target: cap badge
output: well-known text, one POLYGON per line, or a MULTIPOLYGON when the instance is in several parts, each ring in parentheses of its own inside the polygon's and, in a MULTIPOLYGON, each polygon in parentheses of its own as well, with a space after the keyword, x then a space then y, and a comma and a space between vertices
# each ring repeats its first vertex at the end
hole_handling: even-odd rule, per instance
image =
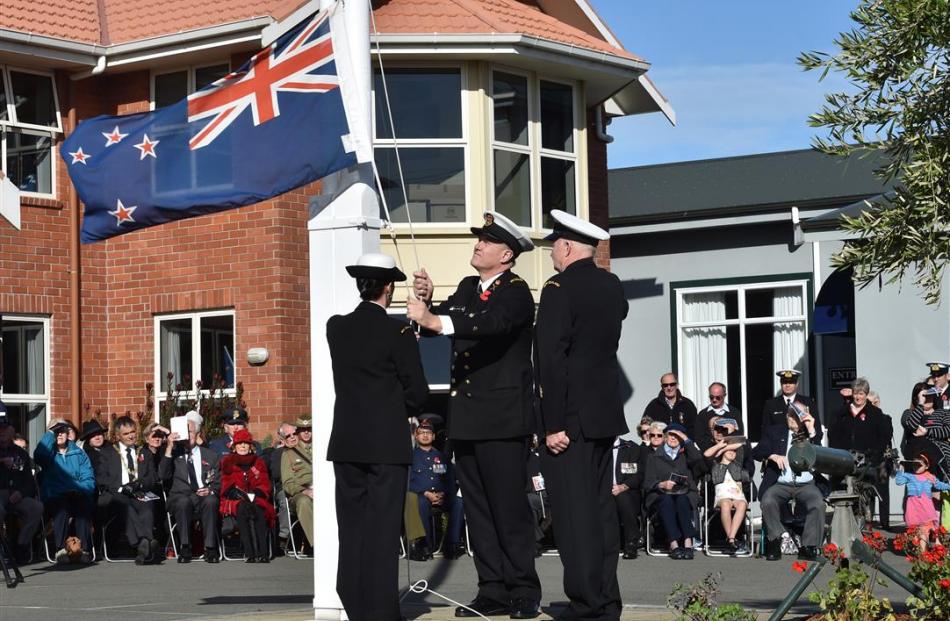
POLYGON ((937 363, 933 363, 935 364, 931 364, 930 367, 931 371, 939 371, 941 367, 941 365, 937 363))
POLYGON ((784 371, 782 375, 785 378, 790 379, 794 377, 794 375, 792 371, 784 371))
POLYGON ((236 410, 232 412, 232 419, 234 420, 238 420, 240 417, 240 412, 236 410))
POLYGON ((494 224, 494 218, 493 214, 487 212, 484 216, 484 226, 486 227, 490 226, 494 224))

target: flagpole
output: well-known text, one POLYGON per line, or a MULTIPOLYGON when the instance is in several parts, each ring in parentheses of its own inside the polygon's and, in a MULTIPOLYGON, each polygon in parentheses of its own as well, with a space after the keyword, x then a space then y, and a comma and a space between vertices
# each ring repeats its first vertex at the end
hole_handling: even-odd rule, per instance
MULTIPOLYGON (((310 327, 313 446, 314 534, 314 619, 337 621, 347 618, 335 589, 339 546, 335 506, 335 478, 332 464, 325 460, 332 425, 335 396, 332 377, 332 368, 325 331, 326 322, 331 315, 352 312, 359 300, 353 281, 345 272, 346 265, 355 263, 361 254, 379 251, 379 237, 382 224, 370 166, 363 164, 356 170, 342 171, 323 180, 323 193, 328 196, 342 189, 342 193, 327 204, 312 200, 308 225, 310 288, 310 327), (359 179, 347 186, 355 178, 359 179)), ((346 34, 345 45, 334 44, 338 66, 350 65, 346 81, 341 83, 352 135, 369 141, 371 136, 371 80, 369 2, 360 0, 339 4, 335 10, 343 12, 341 22, 346 34)), ((321 0, 321 8, 329 8, 333 0, 321 0)))

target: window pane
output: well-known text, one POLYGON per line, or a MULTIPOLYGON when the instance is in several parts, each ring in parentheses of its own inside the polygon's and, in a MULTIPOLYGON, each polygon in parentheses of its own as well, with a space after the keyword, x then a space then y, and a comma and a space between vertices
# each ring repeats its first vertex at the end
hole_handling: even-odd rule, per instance
POLYGON ((794 317, 803 315, 802 287, 798 286, 786 287, 746 290, 746 316, 751 318, 770 317, 794 317))
POLYGON ((160 108, 177 103, 183 99, 188 95, 188 71, 178 71, 178 72, 156 75, 154 79, 154 95, 155 109, 160 108))
POLYGON ((222 64, 198 68, 195 69, 195 90, 199 90, 209 85, 228 74, 229 70, 229 64, 222 64))
POLYGON ((165 320, 160 322, 160 393, 169 390, 170 383, 173 390, 176 384, 181 384, 184 390, 192 390, 192 340, 191 318, 165 320), (173 374, 169 382, 168 373, 173 374))
POLYGON ((6 90, 3 84, 2 76, 2 72, 0 72, 0 121, 4 121, 9 120, 8 110, 7 105, 8 103, 6 94, 6 90))
POLYGON ((542 209, 544 216, 544 226, 550 228, 554 225, 548 213, 553 209, 558 209, 572 214, 576 213, 576 204, 574 162, 555 158, 541 157, 541 166, 542 209))
POLYGON ((688 293, 683 295, 683 302, 684 306, 683 317, 684 322, 695 322, 738 318, 738 293, 734 290, 696 293, 688 293), (711 304, 714 308, 705 308, 711 304))
POLYGON ((26 123, 47 126, 57 126, 55 101, 53 93, 53 81, 51 77, 34 74, 10 71, 16 120, 21 123, 26 123))
MULTIPOLYGON (((449 139, 462 137, 461 104, 461 78, 459 70, 417 70, 389 69, 385 71, 391 110, 396 129, 396 138, 434 138, 449 139)), ((375 129, 377 138, 393 138, 393 132, 390 124, 381 74, 377 69, 374 73, 375 129)))
POLYGON ((495 72, 493 76, 493 96, 495 140, 497 141, 528 145, 528 115, 527 82, 526 78, 503 73, 495 72))
POLYGON ((541 81, 540 86, 541 118, 542 148, 570 152, 574 152, 573 139, 573 131, 574 121, 572 88, 567 85, 541 81))
POLYGON ((41 402, 33 402, 31 403, 6 403, 7 411, 7 416, 16 433, 23 434, 29 444, 28 454, 32 454, 45 431, 47 415, 46 410, 46 404, 41 402))
MULTIPOLYGON (((465 190, 464 149, 460 147, 434 147, 430 148, 402 148, 399 152, 402 164, 412 222, 431 222, 462 223, 466 222, 465 190)), ((376 148, 375 155, 383 190, 393 222, 404 222, 408 220, 400 183, 395 150, 390 148, 376 148)))
POLYGON ((52 142, 50 136, 39 136, 14 132, 7 132, 7 145, 6 172, 10 179, 21 191, 47 194, 52 194, 52 142))
POLYGON ((234 321, 233 316, 216 316, 200 318, 201 334, 201 381, 204 388, 217 388, 217 383, 213 381, 217 377, 224 381, 225 387, 233 389, 235 368, 234 355, 234 321))
POLYGON ((40 395, 45 393, 45 336, 43 324, 39 322, 25 322, 5 320, 3 330, 4 347, 3 352, 4 392, 10 394, 21 394, 40 395))
POLYGON ((530 183, 530 176, 529 155, 496 149, 494 153, 495 209, 521 226, 531 226, 530 183))

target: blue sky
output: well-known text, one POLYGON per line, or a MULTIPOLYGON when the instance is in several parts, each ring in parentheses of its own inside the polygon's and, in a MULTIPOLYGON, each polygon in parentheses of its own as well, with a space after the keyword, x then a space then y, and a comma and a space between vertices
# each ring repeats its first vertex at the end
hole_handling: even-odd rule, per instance
POLYGON ((817 72, 803 72, 794 61, 801 51, 834 52, 833 39, 853 26, 848 14, 857 4, 857 0, 801 0, 778 2, 767 0, 591 0, 592 4, 627 49, 653 64, 648 74, 677 112, 677 127, 673 127, 660 113, 615 119, 607 131, 616 138, 609 147, 608 164, 611 168, 806 148, 817 131, 807 125, 807 117, 820 108, 825 93, 846 88, 845 79, 832 73, 821 83, 817 72))

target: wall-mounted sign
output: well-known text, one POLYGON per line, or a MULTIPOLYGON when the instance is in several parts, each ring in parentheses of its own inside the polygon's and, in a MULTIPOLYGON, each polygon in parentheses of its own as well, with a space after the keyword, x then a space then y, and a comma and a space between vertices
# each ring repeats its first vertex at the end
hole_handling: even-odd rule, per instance
POLYGON ((850 387, 851 384, 856 377, 856 368, 852 367, 842 367, 838 368, 828 368, 829 378, 829 387, 835 389, 850 387))

